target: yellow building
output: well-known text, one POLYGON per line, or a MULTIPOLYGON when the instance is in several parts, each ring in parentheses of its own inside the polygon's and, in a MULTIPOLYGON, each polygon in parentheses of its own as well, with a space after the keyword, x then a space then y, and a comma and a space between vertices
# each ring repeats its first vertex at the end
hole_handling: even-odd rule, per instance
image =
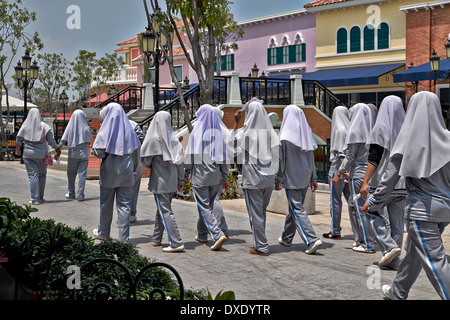
POLYGON ((405 70, 405 66, 410 65, 406 61, 406 16, 398 7, 421 2, 421 0, 396 0, 388 1, 354 0, 341 1, 329 0, 317 0, 305 5, 306 11, 316 14, 316 72, 303 75, 304 79, 318 80, 334 93, 337 97, 350 106, 359 102, 372 103, 378 106, 384 97, 391 94, 397 95, 405 100, 405 88, 403 83, 394 83, 392 74, 405 70))

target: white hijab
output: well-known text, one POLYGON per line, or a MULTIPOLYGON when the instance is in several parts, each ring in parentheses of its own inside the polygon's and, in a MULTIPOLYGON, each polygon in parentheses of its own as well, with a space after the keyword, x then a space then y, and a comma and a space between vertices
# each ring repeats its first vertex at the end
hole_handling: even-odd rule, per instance
POLYGON ((121 105, 115 103, 111 103, 100 112, 105 114, 104 115, 100 129, 97 134, 93 147, 95 149, 105 149, 107 153, 118 155, 132 154, 135 150, 141 146, 141 144, 137 136, 121 105))
POLYGON ((61 139, 67 141, 68 148, 73 148, 82 143, 90 142, 92 138, 91 130, 86 120, 86 114, 81 110, 75 110, 72 115, 67 126, 61 139))
POLYGON ((348 108, 344 106, 338 106, 333 110, 332 121, 331 136, 330 147, 330 151, 335 151, 341 153, 344 151, 346 144, 345 145, 346 137, 347 133, 350 126, 349 113, 348 108))
POLYGON ((164 161, 176 164, 182 163, 183 157, 183 147, 176 137, 172 127, 172 122, 170 113, 163 111, 158 111, 151 122, 141 148, 141 157, 148 157, 161 155, 164 161))
POLYGON ((46 134, 51 130, 51 127, 43 122, 39 111, 37 108, 33 108, 28 112, 26 120, 23 123, 17 135, 28 141, 36 142, 41 141, 46 134))
POLYGON ((402 100, 397 96, 391 95, 384 98, 380 106, 377 118, 366 145, 366 149, 370 149, 370 144, 376 144, 390 151, 392 148, 396 140, 405 118, 405 113, 402 100))
POLYGON ((283 111, 283 120, 280 128, 279 141, 285 140, 290 142, 299 147, 303 151, 312 151, 317 149, 317 145, 311 129, 308 123, 304 113, 302 109, 295 105, 288 105, 283 111))
POLYGON ((439 98, 433 93, 425 91, 421 91, 413 95, 409 103, 404 122, 391 152, 391 157, 396 154, 403 155, 399 173, 402 177, 424 178, 428 178, 450 161, 450 131, 446 129, 441 109, 439 98))
POLYGON ((372 115, 373 124, 375 124, 377 118, 378 112, 378 108, 373 104, 370 103, 366 105, 371 109, 372 115))
POLYGON ((236 133, 237 145, 240 150, 245 149, 251 157, 252 162, 256 163, 258 159, 260 162, 267 163, 272 161, 277 164, 278 160, 278 152, 275 157, 274 148, 277 148, 280 144, 278 136, 273 128, 272 124, 264 107, 260 101, 254 101, 249 103, 245 110, 245 117, 244 126, 236 133))
POLYGON ((366 104, 362 103, 358 103, 349 109, 349 114, 350 124, 348 132, 346 138, 346 145, 360 143, 366 144, 373 126, 372 113, 370 108, 366 104))
POLYGON ((196 113, 196 117, 197 119, 192 132, 189 137, 188 144, 186 148, 186 155, 192 154, 193 155, 209 155, 212 160, 218 162, 225 162, 227 159, 227 151, 224 138, 218 116, 215 108, 208 104, 205 104, 200 107, 196 113))

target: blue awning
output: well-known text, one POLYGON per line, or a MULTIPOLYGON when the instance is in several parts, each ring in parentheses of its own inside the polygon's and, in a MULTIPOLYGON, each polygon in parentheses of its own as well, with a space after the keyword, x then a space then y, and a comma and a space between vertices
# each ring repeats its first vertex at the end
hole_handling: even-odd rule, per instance
MULTIPOLYGON (((430 63, 428 62, 421 65, 402 71, 398 73, 394 74, 394 82, 408 82, 428 80, 432 80, 436 79, 434 72, 431 69, 430 63)), ((450 70, 450 59, 441 59, 440 62, 440 71, 437 72, 438 76, 443 73, 443 70, 450 70)))
POLYGON ((357 86, 364 85, 374 85, 378 84, 379 77, 383 75, 399 68, 405 65, 404 63, 395 63, 393 64, 388 64, 367 66, 351 67, 329 69, 319 70, 314 72, 302 74, 302 79, 307 80, 317 80, 327 87, 357 86))

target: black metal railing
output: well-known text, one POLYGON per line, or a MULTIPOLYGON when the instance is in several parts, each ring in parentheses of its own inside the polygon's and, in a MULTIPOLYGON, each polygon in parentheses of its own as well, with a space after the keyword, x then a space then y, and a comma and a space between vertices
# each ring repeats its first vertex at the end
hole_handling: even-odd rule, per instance
POLYGON ((331 119, 334 108, 338 106, 344 106, 348 107, 346 103, 343 102, 339 99, 328 89, 319 82, 314 80, 302 80, 303 88, 304 101, 306 105, 314 105, 331 119))
POLYGON ((126 113, 133 109, 141 108, 143 104, 143 87, 137 86, 128 86, 113 95, 107 99, 101 102, 94 106, 94 108, 102 108, 112 102, 115 102, 121 105, 126 113))
POLYGON ((158 262, 149 264, 140 270, 135 278, 129 268, 120 262, 116 260, 108 258, 99 258, 91 261, 84 265, 80 270, 83 278, 90 278, 92 274, 99 281, 94 285, 89 287, 81 283, 80 287, 84 289, 83 296, 80 296, 76 286, 72 291, 72 300, 132 300, 167 300, 167 293, 175 291, 179 296, 179 300, 184 300, 184 286, 181 278, 178 272, 171 266, 167 264, 158 262), (152 270, 156 272, 163 269, 167 269, 174 275, 175 279, 172 278, 173 282, 168 284, 169 288, 161 287, 162 281, 155 281, 155 277, 146 277, 147 273, 152 270), (174 285, 178 286, 174 291, 174 285), (145 294, 139 293, 144 291, 145 294), (126 290, 122 290, 125 286, 126 290))
POLYGON ((264 101, 264 105, 289 105, 291 102, 291 79, 265 78, 239 77, 241 97, 242 103, 244 104, 253 97, 256 97, 264 101))
POLYGON ((317 144, 318 148, 314 151, 315 164, 316 168, 317 182, 320 182, 328 184, 329 183, 328 174, 330 166, 330 138, 327 138, 326 144, 317 144))

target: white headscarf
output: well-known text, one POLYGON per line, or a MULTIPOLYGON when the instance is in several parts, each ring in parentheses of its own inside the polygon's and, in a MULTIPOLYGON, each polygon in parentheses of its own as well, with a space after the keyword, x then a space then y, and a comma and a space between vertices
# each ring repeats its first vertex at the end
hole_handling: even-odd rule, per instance
POLYGON ((409 103, 405 119, 396 141, 391 151, 391 157, 396 154, 403 155, 399 173, 402 177, 425 178, 429 177, 450 161, 450 131, 446 129, 441 109, 439 98, 433 93, 425 91, 421 91, 413 95, 409 103))
POLYGON ((283 111, 283 120, 280 128, 279 141, 285 140, 290 142, 299 147, 304 151, 311 151, 317 149, 317 145, 311 129, 309 125, 302 109, 295 105, 288 105, 283 111))
POLYGON ((238 148, 246 150, 250 156, 252 161, 256 164, 257 160, 264 163, 272 162, 277 164, 278 160, 278 155, 274 157, 274 153, 273 149, 279 146, 280 142, 278 136, 275 131, 264 107, 259 101, 252 101, 247 107, 245 111, 245 117, 244 126, 237 132, 236 136, 238 148))
POLYGON ((101 111, 101 113, 105 110, 105 112, 101 127, 97 134, 93 147, 95 149, 105 149, 107 153, 118 155, 132 154, 135 150, 141 146, 141 144, 136 134, 121 105, 114 103, 110 103, 106 108, 101 111))
POLYGON ((260 102, 258 103, 263 104, 264 102, 264 101, 259 99, 255 97, 253 97, 248 101, 246 102, 240 110, 241 111, 245 112, 247 109, 250 103, 254 102, 255 101, 260 102))
POLYGON ((405 113, 402 100, 397 96, 391 95, 384 98, 380 106, 377 118, 366 145, 366 149, 370 149, 370 144, 376 144, 390 151, 392 148, 396 140, 405 118, 405 113))
POLYGON ((180 164, 183 159, 183 147, 176 137, 172 127, 172 122, 170 113, 163 111, 158 111, 151 122, 141 148, 141 157, 148 157, 161 155, 164 161, 176 164, 180 164))
POLYGON ((338 106, 333 110, 332 121, 331 136, 330 147, 330 151, 335 151, 341 153, 344 151, 345 147, 346 136, 350 126, 349 113, 348 108, 344 106, 338 106))
POLYGON ((68 148, 73 148, 82 143, 90 142, 92 138, 91 130, 86 120, 86 114, 81 110, 75 110, 72 115, 67 126, 61 139, 67 141, 68 148))
POLYGON ((358 103, 349 109, 349 114, 350 124, 348 132, 346 138, 346 145, 358 143, 362 143, 366 144, 373 126, 372 113, 370 108, 366 104, 362 103, 358 103))
POLYGON ((45 136, 51 129, 51 127, 43 122, 39 111, 37 108, 33 108, 28 112, 26 120, 23 123, 17 135, 28 141, 36 142, 42 140, 43 136, 45 136))
POLYGON ((212 160, 218 162, 225 162, 227 159, 227 152, 224 138, 217 113, 214 107, 208 104, 205 104, 200 107, 196 113, 196 117, 197 119, 192 132, 189 137, 188 144, 186 148, 186 155, 192 154, 193 155, 209 155, 212 160))

